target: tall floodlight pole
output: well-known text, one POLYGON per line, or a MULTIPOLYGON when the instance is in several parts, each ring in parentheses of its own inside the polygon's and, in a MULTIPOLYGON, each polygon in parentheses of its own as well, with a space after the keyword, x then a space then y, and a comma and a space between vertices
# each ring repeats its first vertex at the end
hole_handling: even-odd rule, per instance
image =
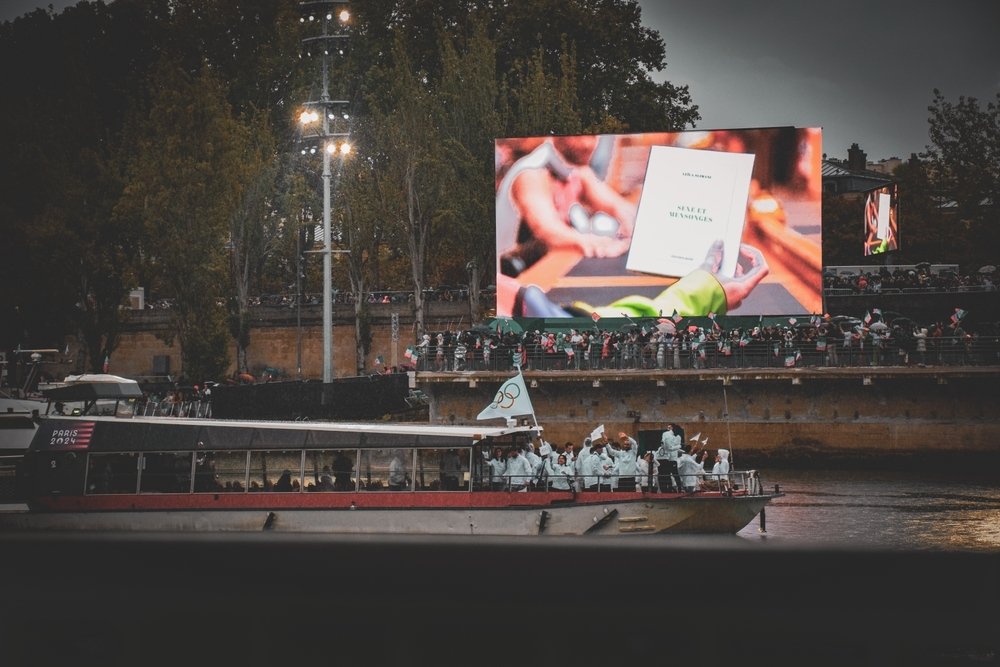
POLYGON ((331 215, 332 159, 334 152, 346 157, 352 148, 346 140, 349 132, 339 131, 330 121, 335 121, 337 125, 344 125, 349 117, 346 111, 347 100, 331 100, 329 87, 330 57, 334 54, 344 56, 346 32, 329 33, 329 24, 335 21, 345 27, 350 18, 346 2, 331 0, 300 2, 301 19, 303 23, 319 20, 322 26, 321 35, 302 39, 308 56, 315 50, 320 55, 322 68, 320 100, 307 102, 300 118, 303 128, 303 141, 313 141, 317 144, 303 148, 302 154, 313 154, 318 150, 322 152, 323 230, 321 252, 323 256, 323 382, 332 382, 334 365, 333 326, 332 254, 336 252, 332 247, 331 215), (320 120, 319 127, 307 132, 309 126, 314 126, 320 120))
MULTIPOLYGON (((323 188, 323 383, 332 382, 333 372, 332 292, 331 213, 331 153, 325 145, 322 152, 323 166, 322 176, 323 188)), ((322 84, 321 105, 323 109, 322 120, 323 135, 328 140, 330 132, 329 93, 329 50, 324 39, 322 62, 322 84)), ((327 38, 327 20, 323 19, 323 36, 327 38)))

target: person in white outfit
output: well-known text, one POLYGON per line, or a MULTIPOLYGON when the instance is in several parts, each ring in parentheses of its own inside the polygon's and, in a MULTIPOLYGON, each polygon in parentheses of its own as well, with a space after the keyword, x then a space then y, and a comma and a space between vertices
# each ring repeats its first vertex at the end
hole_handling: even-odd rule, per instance
POLYGON ((585 490, 587 486, 585 482, 585 467, 586 460, 591 456, 591 438, 585 438, 582 446, 579 452, 574 458, 574 464, 578 485, 577 491, 581 491, 585 490))
POLYGON ((729 459, 729 451, 725 449, 719 449, 715 457, 715 462, 711 473, 711 477, 702 484, 702 488, 712 490, 724 490, 729 488, 729 478, 728 474, 730 469, 729 459))
POLYGON ((634 491, 637 468, 638 445, 635 440, 623 432, 619 432, 618 437, 620 448, 614 451, 614 455, 617 478, 617 483, 613 487, 618 491, 634 491))
POLYGON ((605 458, 604 451, 604 443, 598 442, 593 444, 591 454, 586 460, 584 464, 584 482, 585 488, 589 491, 597 491, 608 492, 611 490, 610 481, 610 476, 611 462, 605 458))
POLYGON ((686 451, 682 451, 677 460, 678 470, 680 477, 683 490, 690 493, 694 491, 698 488, 705 469, 692 454, 686 451))
POLYGON ((503 454, 503 450, 499 447, 494 450, 493 456, 488 461, 490 476, 490 486, 492 490, 499 490, 503 489, 506 476, 506 463, 503 454))
POLYGON ((658 481, 658 465, 655 459, 652 451, 647 451, 642 458, 638 459, 636 463, 636 479, 642 492, 656 492, 658 481))
POLYGON ((555 491, 570 491, 574 480, 574 467, 568 463, 565 455, 559 455, 555 463, 546 461, 549 489, 555 491))
POLYGON ((675 432, 670 424, 661 436, 661 445, 655 454, 659 476, 658 480, 659 492, 666 492, 670 490, 680 491, 681 487, 680 479, 678 473, 678 458, 681 452, 682 444, 681 436, 675 432))
POLYGON ((523 456, 521 456, 520 450, 513 448, 508 455, 505 474, 511 491, 523 491, 532 478, 533 473, 529 461, 523 456))

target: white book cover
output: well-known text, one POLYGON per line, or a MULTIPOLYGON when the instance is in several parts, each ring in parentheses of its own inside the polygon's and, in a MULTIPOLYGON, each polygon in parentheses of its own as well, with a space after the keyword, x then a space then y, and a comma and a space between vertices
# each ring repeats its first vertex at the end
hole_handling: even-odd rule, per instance
POLYGON ((720 239, 724 242, 724 256, 719 275, 733 277, 738 261, 754 159, 752 154, 653 146, 650 153, 626 265, 627 270, 658 275, 682 277, 702 265, 713 242, 720 239))
POLYGON ((890 209, 891 199, 889 193, 879 193, 878 199, 877 228, 878 239, 882 240, 888 238, 889 231, 890 209))

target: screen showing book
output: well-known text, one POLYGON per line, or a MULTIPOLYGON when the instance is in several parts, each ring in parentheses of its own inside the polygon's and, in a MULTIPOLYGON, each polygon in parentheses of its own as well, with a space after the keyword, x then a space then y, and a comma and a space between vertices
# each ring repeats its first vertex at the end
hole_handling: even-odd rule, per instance
POLYGON ((497 316, 603 316, 610 313, 671 316, 673 310, 694 316, 707 314, 762 315, 822 313, 821 167, 822 135, 820 128, 775 127, 658 133, 507 138, 495 141, 497 316))

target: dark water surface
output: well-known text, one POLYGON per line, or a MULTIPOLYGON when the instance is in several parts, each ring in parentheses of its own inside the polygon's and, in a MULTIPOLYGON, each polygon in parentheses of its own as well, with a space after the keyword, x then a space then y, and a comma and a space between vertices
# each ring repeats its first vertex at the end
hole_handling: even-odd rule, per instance
POLYGON ((633 536, 618 538, 548 538, 418 537, 251 534, 0 534, 0 664, 5 665, 335 665, 535 665, 747 664, 844 665, 988 665, 1000 662, 1000 489, 995 482, 921 473, 762 470, 765 485, 778 484, 788 494, 767 508, 767 535, 760 535, 757 520, 735 537, 633 536))
MULTIPOLYGON (((760 471, 767 489, 778 483, 786 496, 774 501, 766 510, 766 539, 772 543, 837 547, 881 548, 899 550, 948 550, 1000 552, 1000 473, 976 477, 952 473, 869 471, 812 471, 775 469, 760 471)), ((754 521, 738 535, 750 541, 761 539, 758 521, 754 521)))

